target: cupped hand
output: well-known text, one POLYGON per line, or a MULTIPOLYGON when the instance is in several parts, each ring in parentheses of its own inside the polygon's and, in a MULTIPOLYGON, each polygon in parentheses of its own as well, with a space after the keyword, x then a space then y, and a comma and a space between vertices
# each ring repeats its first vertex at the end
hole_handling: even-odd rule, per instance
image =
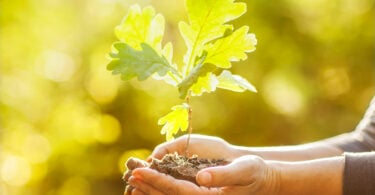
MULTIPOLYGON (((188 155, 197 155, 202 158, 207 158, 211 159, 218 158, 223 158, 229 161, 239 156, 233 146, 224 140, 220 138, 216 137, 192 134, 190 138, 189 146, 188 151, 188 155)), ((186 145, 187 140, 188 136, 184 135, 172 141, 161 144, 156 147, 151 155, 148 159, 149 162, 151 158, 161 159, 165 154, 177 152, 178 154, 185 155, 186 145)))
POLYGON ((126 182, 126 186, 125 190, 124 195, 128 195, 132 194, 132 191, 136 191, 133 186, 127 184, 129 184, 128 179, 132 176, 133 170, 138 169, 136 168, 141 168, 148 167, 149 165, 147 162, 136 158, 129 158, 126 163, 125 165, 127 169, 123 176, 123 180, 126 182))
POLYGON ((129 179, 129 184, 134 187, 131 195, 144 195, 148 194, 157 195, 172 195, 176 194, 185 195, 189 195, 193 194, 198 195, 208 195, 213 194, 218 195, 237 194, 235 195, 250 194, 277 194, 280 183, 280 171, 271 164, 256 156, 248 155, 236 159, 226 166, 213 167, 201 170, 197 175, 197 181, 200 186, 199 186, 187 181, 174 179, 173 177, 163 174, 148 168, 138 168, 133 171, 132 175, 129 179))

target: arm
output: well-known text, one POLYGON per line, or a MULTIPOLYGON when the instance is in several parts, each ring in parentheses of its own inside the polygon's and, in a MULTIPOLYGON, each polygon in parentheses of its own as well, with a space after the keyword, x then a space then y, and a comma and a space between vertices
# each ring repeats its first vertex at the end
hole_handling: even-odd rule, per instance
POLYGON ((274 162, 274 165, 280 170, 281 174, 281 181, 279 193, 281 195, 315 194, 326 195, 341 195, 342 193, 344 163, 345 161, 343 155, 338 157, 324 158, 322 159, 306 161, 296 162, 274 162))
POLYGON ((307 144, 291 146, 266 147, 251 147, 233 146, 236 152, 239 156, 251 154, 256 155, 268 160, 291 161, 296 161, 309 160, 328 157, 337 156, 341 155, 344 152, 340 148, 333 145, 328 144, 323 141, 317 142, 307 144))
POLYGON ((139 194, 198 194, 220 194, 224 195, 229 194, 235 194, 239 195, 246 194, 252 194, 299 195, 301 194, 342 195, 342 181, 344 165, 344 156, 309 161, 295 162, 266 161, 256 156, 247 155, 236 159, 231 163, 225 166, 208 168, 200 171, 197 175, 197 180, 200 186, 197 186, 193 183, 181 180, 177 180, 169 176, 147 168, 141 168, 133 170, 133 175, 129 179, 129 183, 137 190, 139 194))
MULTIPOLYGON (((343 152, 340 148, 322 141, 308 144, 291 146, 269 147, 247 147, 231 145, 224 140, 216 137, 206 136, 193 134, 195 135, 191 135, 189 151, 192 154, 196 154, 201 157, 210 158, 224 158, 230 160, 246 155, 256 155, 268 160, 297 161, 304 160, 308 160, 333 156, 340 156, 343 152)), ((171 142, 163 143, 155 148, 151 156, 155 158, 161 158, 166 154, 176 152, 184 155, 187 136, 185 135, 171 142)))
MULTIPOLYGON (((198 135, 191 135, 190 149, 190 153, 209 158, 225 158, 229 160, 236 158, 243 155, 257 155, 269 160, 295 161, 308 160, 335 156, 339 156, 344 152, 363 152, 375 150, 375 96, 364 116, 354 132, 337 136, 329 139, 302 145, 274 147, 247 147, 231 145, 222 139, 213 137, 198 135)), ((155 148, 154 152, 151 156, 156 158, 160 158, 167 153, 177 152, 183 154, 185 147, 187 136, 183 136, 172 142, 162 144, 155 148)))

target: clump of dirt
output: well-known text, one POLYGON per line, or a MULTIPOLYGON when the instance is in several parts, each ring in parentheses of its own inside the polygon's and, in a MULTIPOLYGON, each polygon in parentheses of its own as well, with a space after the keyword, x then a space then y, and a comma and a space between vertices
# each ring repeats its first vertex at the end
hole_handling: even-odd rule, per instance
MULTIPOLYGON (((133 158, 129 159, 126 164, 128 171, 125 173, 123 178, 126 183, 128 179, 131 175, 133 169, 144 167, 148 167, 156 170, 162 173, 170 175, 175 178, 189 181, 194 183, 198 185, 196 181, 196 174, 201 170, 205 168, 217 166, 222 166, 227 164, 230 162, 223 159, 212 159, 200 158, 195 155, 191 157, 182 156, 176 153, 172 154, 168 154, 164 156, 161 160, 155 159, 149 164, 144 161, 137 160, 133 158)), ((125 191, 129 191, 129 189, 125 191)))
POLYGON ((229 162, 223 159, 214 159, 198 158, 198 156, 194 156, 190 157, 183 156, 176 154, 168 154, 164 156, 161 160, 153 159, 150 168, 158 171, 172 176, 177 179, 186 180, 197 184, 196 179, 196 174, 201 170, 205 168, 225 165, 229 163, 229 162))

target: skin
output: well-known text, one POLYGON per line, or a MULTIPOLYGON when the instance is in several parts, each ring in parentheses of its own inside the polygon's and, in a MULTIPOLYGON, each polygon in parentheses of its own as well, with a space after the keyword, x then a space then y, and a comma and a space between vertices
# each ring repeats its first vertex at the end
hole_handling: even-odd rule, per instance
MULTIPOLYGON (((193 154, 197 154, 199 156, 209 158, 225 158, 231 160, 244 155, 254 155, 259 156, 266 160, 294 161, 309 160, 326 157, 339 156, 344 152, 340 149, 326 144, 322 142, 317 142, 306 144, 293 146, 271 147, 245 147, 232 145, 220 138, 208 136, 193 134, 190 141, 189 152, 193 154)), ((174 141, 161 144, 156 147, 148 160, 152 157, 160 159, 166 154, 176 152, 180 154, 184 154, 187 136, 186 135, 180 137, 174 141)))
MULTIPOLYGON (((285 147, 253 148, 234 146, 219 138, 199 135, 192 135, 189 149, 190 153, 206 158, 225 158, 233 161, 225 166, 206 168, 197 173, 197 181, 200 186, 194 184, 183 180, 177 180, 171 177, 148 168, 141 168, 147 165, 147 163, 138 159, 134 159, 136 165, 128 176, 128 182, 131 187, 126 190, 125 194, 156 194, 219 194, 223 195, 230 194, 277 194, 282 195, 286 194, 291 195, 296 194, 328 194, 333 195, 338 194, 342 194, 342 176, 344 164, 344 158, 339 155, 343 152, 338 149, 318 142, 313 144, 285 147)), ((152 158, 161 158, 164 154, 176 152, 180 154, 184 154, 186 139, 186 135, 174 141, 162 144, 156 147, 154 151, 148 160, 152 158)))

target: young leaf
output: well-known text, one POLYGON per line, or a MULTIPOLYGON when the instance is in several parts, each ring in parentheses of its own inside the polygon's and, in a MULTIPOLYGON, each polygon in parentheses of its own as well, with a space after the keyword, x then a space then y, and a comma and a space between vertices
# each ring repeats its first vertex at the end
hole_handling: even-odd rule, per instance
POLYGON ((204 64, 202 65, 196 66, 191 72, 183 81, 179 83, 178 88, 180 94, 180 98, 185 98, 187 94, 189 89, 196 83, 198 82, 198 79, 206 75, 208 74, 206 73, 212 72, 217 68, 216 66, 209 64, 204 64))
POLYGON ((217 86, 219 88, 230 90, 237 92, 242 92, 246 90, 252 91, 253 92, 257 92, 256 88, 245 79, 238 75, 232 75, 230 71, 224 70, 217 78, 219 82, 217 86))
POLYGON ((172 62, 173 48, 172 43, 167 43, 162 49, 162 40, 164 33, 164 20, 163 16, 159 14, 155 15, 155 10, 151 7, 147 7, 142 10, 137 4, 131 7, 120 25, 115 28, 115 32, 118 38, 122 42, 113 44, 118 53, 111 53, 112 61, 108 64, 107 69, 112 70, 114 74, 121 74, 122 79, 126 81, 134 77, 138 77, 139 80, 144 80, 153 74, 155 79, 162 79, 170 84, 175 85, 181 80, 180 75, 172 62), (156 71, 159 75, 155 75, 156 71))
POLYGON ((160 54, 161 48, 161 44, 164 33, 164 28, 165 24, 164 17, 159 14, 155 15, 155 10, 151 7, 147 7, 142 10, 138 5, 134 5, 129 8, 128 14, 124 18, 121 24, 115 28, 115 33, 120 41, 126 43, 133 48, 140 49, 140 43, 147 43, 153 48, 160 54))
POLYGON ((179 73, 177 71, 178 69, 177 65, 172 63, 173 51, 173 46, 169 41, 164 47, 162 51, 162 55, 166 57, 167 60, 173 68, 175 70, 177 70, 174 72, 169 72, 164 76, 160 76, 156 74, 153 75, 153 79, 158 80, 163 80, 167 83, 171 85, 176 86, 181 82, 182 78, 181 79, 181 74, 179 73), (177 72, 177 74, 175 73, 177 72))
POLYGON ((193 85, 192 85, 190 89, 192 93, 193 96, 199 96, 203 94, 204 92, 208 92, 209 93, 215 91, 217 86, 219 82, 215 75, 212 73, 207 73, 207 75, 203 77, 199 77, 198 81, 193 85))
POLYGON ((172 107, 172 111, 163 117, 158 120, 158 124, 160 125, 164 125, 161 130, 161 134, 166 134, 166 140, 168 141, 173 139, 175 134, 177 134, 179 130, 184 131, 186 131, 188 127, 188 119, 189 105, 185 103, 183 103, 183 104, 172 107))
POLYGON ((113 59, 108 65, 107 69, 113 71, 113 74, 121 74, 121 78, 125 81, 129 80, 134 77, 138 77, 139 80, 144 80, 153 74, 157 73, 161 76, 163 76, 169 71, 176 73, 176 71, 173 67, 169 65, 168 61, 163 56, 159 56, 155 50, 146 43, 141 43, 141 50, 136 50, 131 47, 125 43, 119 42, 114 44, 114 48, 119 52, 110 54, 113 59))
POLYGON ((250 52, 255 50, 255 46, 257 42, 255 38, 254 34, 248 34, 249 27, 243 26, 228 36, 225 37, 216 41, 212 44, 207 44, 205 48, 208 54, 206 58, 205 63, 210 63, 215 65, 221 68, 231 68, 231 61, 246 60, 247 56, 245 52, 250 52))
POLYGON ((202 54, 205 44, 217 38, 222 37, 227 28, 232 28, 232 26, 225 23, 239 17, 246 12, 246 4, 242 3, 234 3, 234 0, 207 0, 203 1, 199 0, 187 0, 186 5, 188 13, 189 20, 189 24, 182 22, 179 24, 180 32, 187 46, 188 50, 184 58, 184 62, 186 66, 185 71, 185 75, 187 75, 195 64, 194 63, 196 57, 202 54))
MULTIPOLYGON (((164 32, 164 19, 162 15, 156 14, 152 7, 147 7, 142 10, 138 5, 132 6, 120 25, 116 27, 115 32, 120 42, 113 44, 115 51, 110 54, 112 60, 106 67, 115 74, 121 74, 122 80, 128 80, 136 76, 140 80, 144 80, 151 76, 155 79, 162 79, 168 83, 178 87, 181 99, 190 94, 197 97, 205 92, 211 92, 221 88, 239 92, 247 90, 256 91, 254 87, 245 79, 237 75, 233 75, 225 70, 218 76, 214 75, 215 70, 227 69, 231 67, 231 62, 247 59, 246 53, 255 50, 256 40, 254 35, 248 33, 249 27, 245 26, 234 31, 233 25, 226 23, 237 18, 246 12, 246 3, 233 2, 236 0, 185 0, 189 19, 188 23, 180 22, 179 27, 180 32, 187 46, 187 51, 183 58, 182 74, 172 61, 173 57, 173 47, 171 42, 162 47, 162 40, 164 32)), ((167 140, 171 140, 179 130, 185 131, 189 128, 190 110, 188 98, 185 103, 173 107, 171 112, 158 120, 158 125, 163 125, 161 133, 166 135, 167 140)))

